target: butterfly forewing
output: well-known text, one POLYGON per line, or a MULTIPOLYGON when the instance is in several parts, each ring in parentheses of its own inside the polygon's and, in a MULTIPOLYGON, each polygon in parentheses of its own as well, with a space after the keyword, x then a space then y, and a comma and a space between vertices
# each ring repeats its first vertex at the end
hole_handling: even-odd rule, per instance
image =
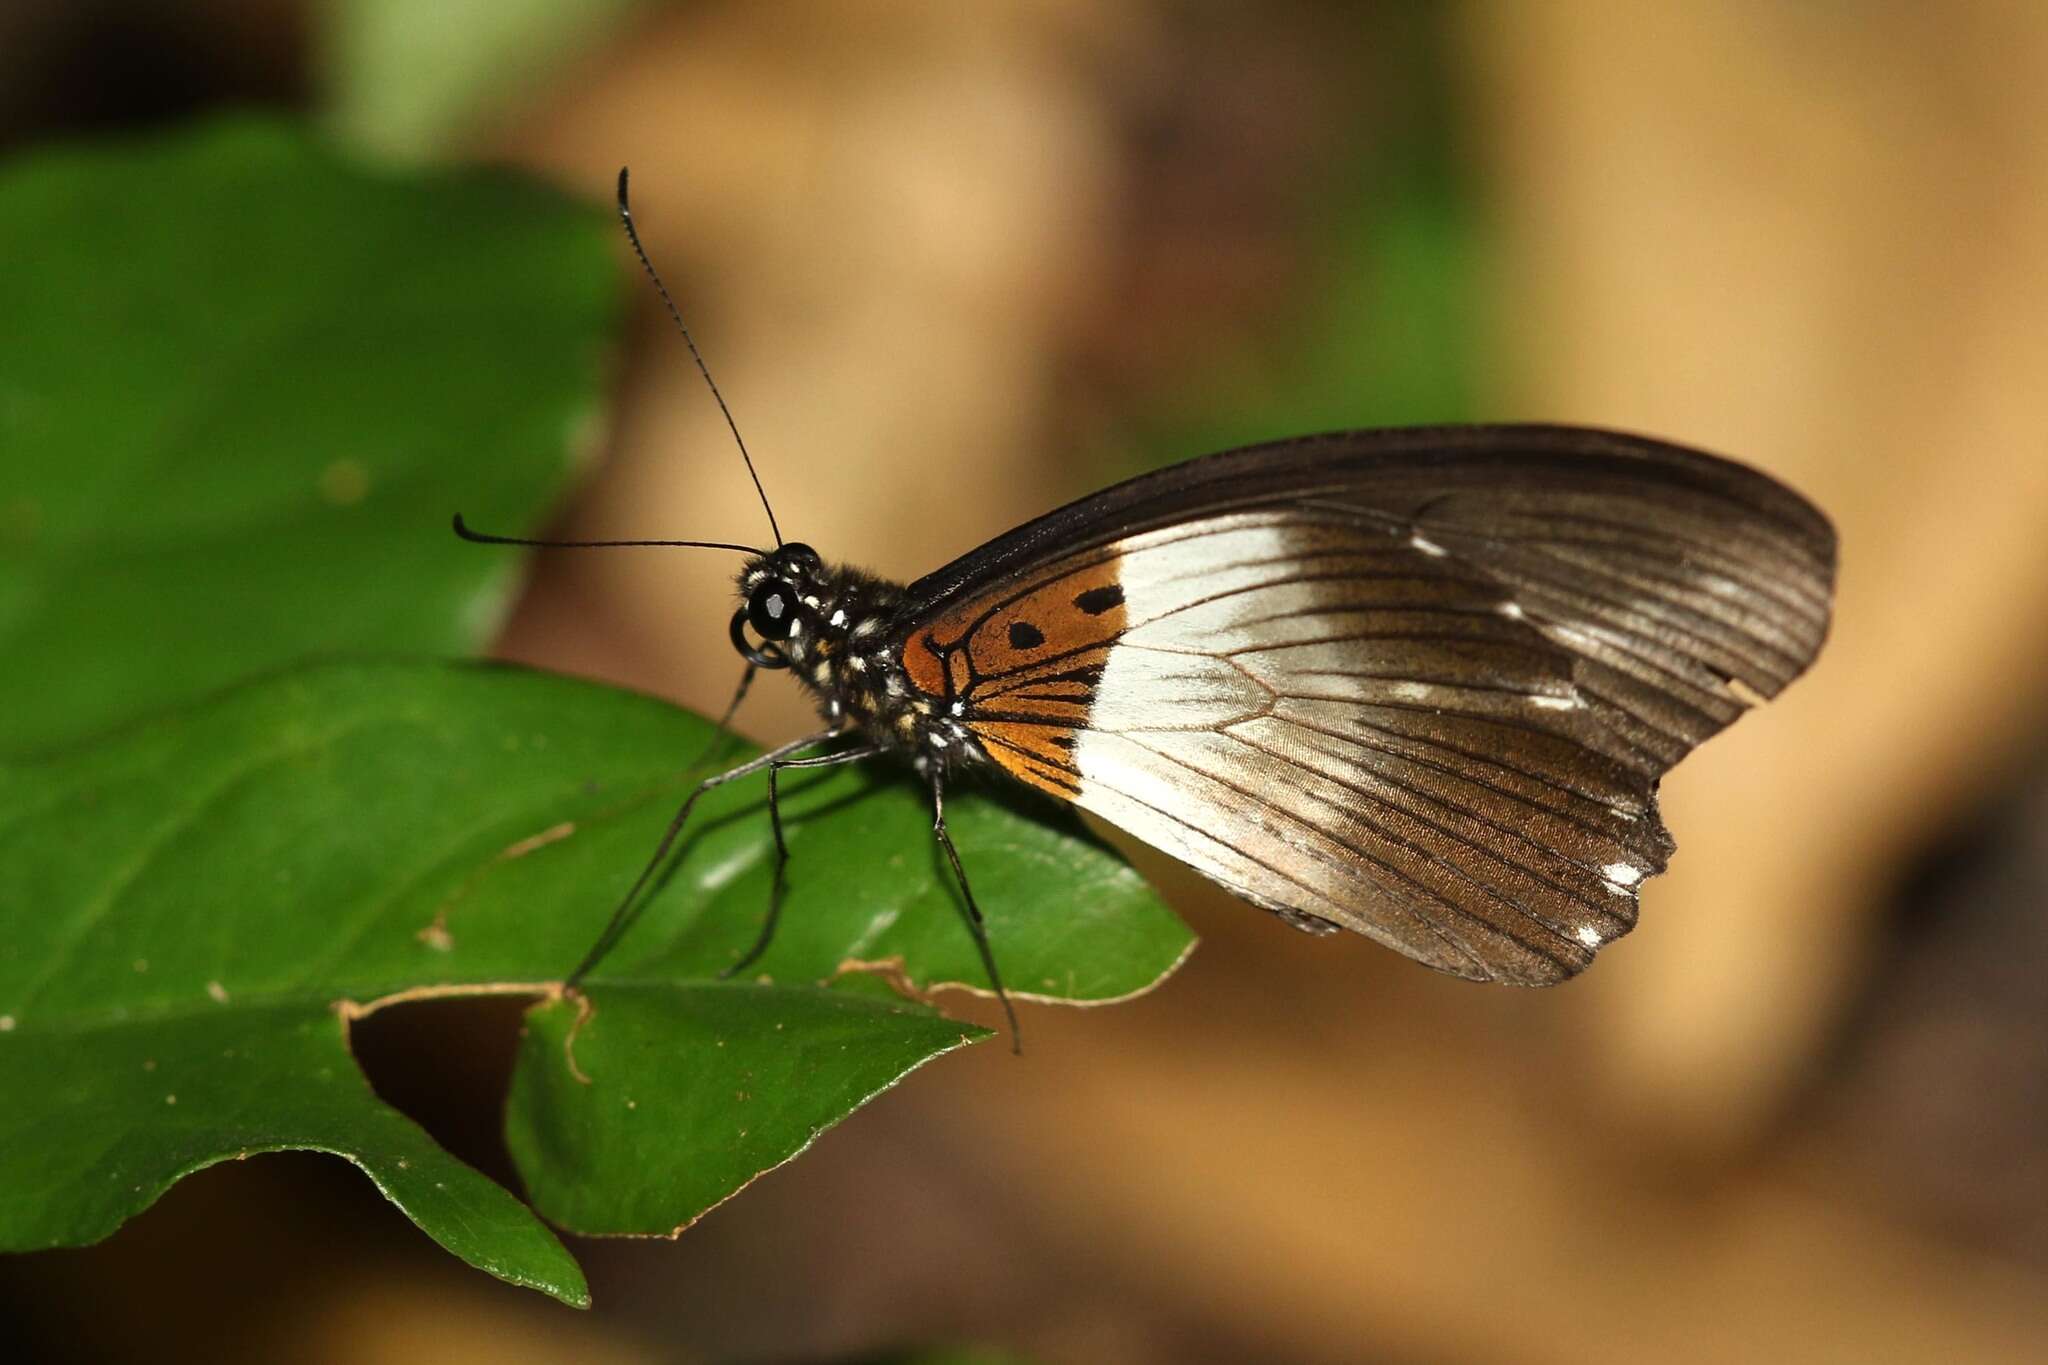
POLYGON ((1634 923, 1638 883, 1662 870, 1671 846, 1654 806, 1655 780, 1677 758, 1803 670, 1825 633, 1833 549, 1827 523, 1794 495, 1743 467, 1659 443, 1569 428, 1471 428, 1326 437, 1224 454, 1120 485, 1024 527, 910 589, 925 608, 904 639, 903 666, 1012 775, 1107 818, 1268 909, 1349 927, 1456 975, 1540 985, 1571 975, 1634 923))

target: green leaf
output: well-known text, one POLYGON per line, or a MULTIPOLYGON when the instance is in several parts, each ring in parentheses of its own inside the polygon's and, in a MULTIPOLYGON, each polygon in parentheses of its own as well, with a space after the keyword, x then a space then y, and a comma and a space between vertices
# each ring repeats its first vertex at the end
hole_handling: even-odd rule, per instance
MULTIPOLYGON (((583 1284, 553 1236, 514 1198, 450 1158, 371 1093, 347 1058, 347 1022, 364 1010, 418 996, 548 990, 591 942, 696 776, 682 771, 713 733, 702 720, 646 698, 548 675, 481 665, 331 665, 273 677, 73 750, 0 767, 0 1236, 0 1247, 66 1245, 101 1237, 187 1171, 246 1152, 296 1146, 345 1154, 442 1245, 493 1273, 580 1302, 583 1284)), ((679 1227, 782 1160, 917 1064, 981 1035, 842 963, 886 964, 916 988, 983 979, 932 846, 925 795, 901 774, 866 766, 788 774, 781 785, 792 861, 781 935, 747 982, 715 980, 754 938, 767 902, 772 853, 760 781, 733 782, 707 796, 670 872, 580 1002, 552 998, 534 1015, 514 1085, 509 1137, 522 1174, 543 1211, 578 1230, 657 1232, 679 1227)), ((1095 841, 963 791, 947 811, 1009 979, 1043 997, 1100 1001, 1143 990, 1177 964, 1192 940, 1128 867, 1095 841)))
POLYGON ((72 1014, 53 1015, 40 1026, 17 1026, 0 1043, 0 1146, 9 1156, 0 1191, 0 1247, 19 1250, 94 1242, 155 1200, 176 1179, 222 1160, 268 1151, 314 1149, 341 1155, 363 1169, 385 1194, 449 1251, 492 1274, 583 1307, 589 1300, 582 1273, 564 1247, 510 1194, 436 1145, 431 1136, 375 1097, 348 1053, 345 1024, 324 1002, 306 999, 244 1005, 231 1001, 126 1010, 95 1021, 72 1014))
POLYGON ((466 652, 485 640, 507 601, 517 562, 456 541, 446 523, 459 508, 481 526, 523 528, 560 489, 594 435, 618 288, 610 226, 601 212, 505 174, 404 177, 367 171, 283 124, 241 118, 138 144, 70 148, 17 158, 0 175, 0 464, 0 704, 0 753, 47 747, 293 659, 356 650, 466 652))
POLYGON ((983 1035, 927 1010, 811 987, 701 982, 600 988, 588 1019, 567 1001, 555 1000, 530 1013, 507 1124, 512 1150, 538 1205, 552 1222, 581 1233, 678 1231, 754 1177, 796 1156, 827 1128, 923 1062, 983 1035))
POLYGON ((487 120, 530 99, 565 67, 580 60, 617 31, 646 0, 441 0, 425 6, 414 0, 327 0, 314 12, 322 30, 316 48, 330 107, 326 123, 352 144, 390 159, 420 161, 441 153, 476 133, 487 120))

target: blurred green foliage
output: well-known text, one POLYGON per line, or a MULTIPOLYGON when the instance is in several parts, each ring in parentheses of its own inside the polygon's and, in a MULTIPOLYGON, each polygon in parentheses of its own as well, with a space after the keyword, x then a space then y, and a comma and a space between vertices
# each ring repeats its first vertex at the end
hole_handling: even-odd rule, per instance
POLYGON ((362 650, 466 652, 483 644, 507 605, 516 563, 455 540, 446 521, 459 506, 483 526, 525 528, 560 492, 598 434, 602 378, 619 304, 609 225, 603 214, 512 176, 468 173, 417 180, 369 171, 279 123, 239 118, 132 145, 65 148, 21 157, 0 172, 0 317, 0 655, 0 754, 47 747, 295 658, 362 650))
POLYGON ((415 163, 442 158, 491 117, 539 89, 567 63, 594 49, 646 0, 443 0, 428 5, 409 0, 326 0, 320 7, 321 39, 315 48, 325 89, 327 127, 351 146, 390 162, 415 163))
POLYGON ((1365 427, 1454 423, 1481 419, 1487 358, 1481 297, 1490 246, 1474 164, 1462 142, 1449 14, 1441 7, 1402 0, 1360 9, 1349 32, 1362 51, 1351 65, 1386 76, 1353 113, 1358 125, 1344 129, 1296 244, 1295 286, 1243 338, 1219 342, 1220 360, 1207 372, 1187 374, 1136 420, 1140 464, 1152 468, 1203 453, 1305 433, 1365 427))

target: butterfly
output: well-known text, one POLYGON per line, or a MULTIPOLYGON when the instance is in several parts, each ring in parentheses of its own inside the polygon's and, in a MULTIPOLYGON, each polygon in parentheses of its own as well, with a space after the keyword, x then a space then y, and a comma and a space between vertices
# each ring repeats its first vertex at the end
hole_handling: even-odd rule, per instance
MULTIPOLYGON (((1353 930, 1440 971, 1475 980, 1543 987, 1570 978, 1636 923, 1640 885, 1663 870, 1675 846, 1656 808, 1659 778, 1689 751, 1798 678, 1829 631, 1836 537, 1824 514, 1769 476, 1723 458, 1647 437, 1566 425, 1489 425, 1336 432, 1221 452, 1127 480, 1029 522, 906 586, 825 560, 807 544, 783 540, 742 440, 740 447, 776 539, 772 548, 694 541, 527 541, 455 529, 474 541, 583 547, 635 544, 712 546, 745 554, 729 638, 746 663, 734 709, 758 670, 787 671, 817 702, 822 728, 702 782, 570 984, 607 953, 704 791, 765 770, 777 852, 775 892, 749 964, 772 937, 786 858, 774 781, 781 772, 901 755, 929 788, 935 825, 992 988, 1010 1009, 966 872, 945 826, 945 794, 956 775, 990 772, 1087 811, 1174 856, 1248 902, 1311 934, 1353 930)), ((631 241, 680 328, 683 320, 636 238, 622 171, 618 209, 631 241)))

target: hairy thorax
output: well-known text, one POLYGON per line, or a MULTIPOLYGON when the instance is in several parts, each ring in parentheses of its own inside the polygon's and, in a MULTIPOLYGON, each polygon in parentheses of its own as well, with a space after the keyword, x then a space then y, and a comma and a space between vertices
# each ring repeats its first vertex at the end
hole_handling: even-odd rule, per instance
POLYGON ((901 662, 908 595, 901 585, 841 565, 791 566, 762 559, 750 562, 739 577, 739 591, 744 601, 767 576, 778 575, 795 588, 799 608, 787 638, 776 643, 795 679, 810 692, 828 725, 854 732, 911 758, 920 771, 950 767, 979 757, 977 744, 955 717, 948 715, 945 700, 914 687, 901 662))

